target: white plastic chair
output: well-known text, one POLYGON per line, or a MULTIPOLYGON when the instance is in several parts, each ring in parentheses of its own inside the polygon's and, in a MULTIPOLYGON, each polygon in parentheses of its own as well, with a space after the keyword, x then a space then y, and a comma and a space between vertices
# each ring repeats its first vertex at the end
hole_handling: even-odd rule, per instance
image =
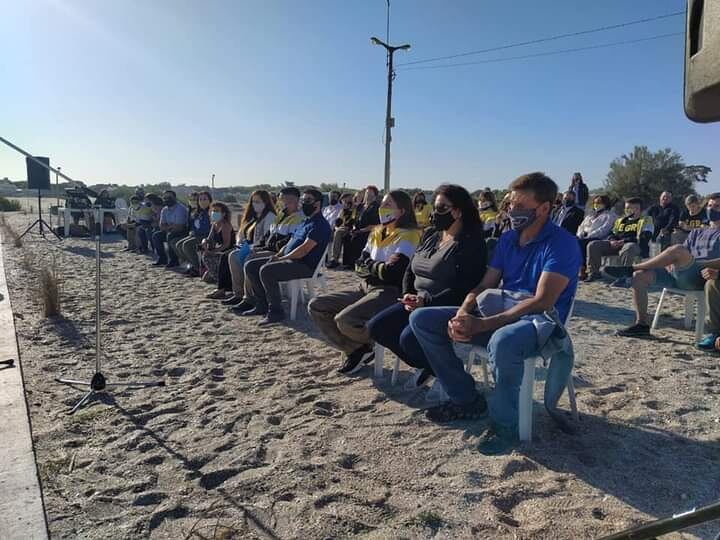
MULTIPOLYGON (((519 396, 519 420, 518 425, 519 437, 520 441, 532 441, 533 408, 533 394, 535 378, 536 361, 543 361, 543 357, 537 356, 524 359, 524 371, 519 396)), ((466 371, 470 373, 476 357, 480 357, 483 371, 483 376, 485 388, 489 388, 489 381, 487 363, 489 356, 487 349, 481 346, 474 346, 469 354, 465 364, 466 371)), ((575 420, 579 420, 572 371, 568 377, 567 385, 568 397, 572 413, 575 420)), ((574 307, 574 298, 567 318, 566 327, 571 318, 574 307)), ((575 347, 575 357, 580 359, 581 355, 579 349, 575 347)))
MULTIPOLYGON (((383 376, 385 348, 381 345, 376 343, 374 350, 374 377, 378 378, 383 376)), ((395 360, 391 377, 391 385, 396 385, 400 369, 400 359, 396 357, 395 360)))
POLYGON ((663 288, 657 306, 651 327, 653 331, 656 329, 660 318, 662 304, 665 298, 666 293, 680 295, 684 295, 685 317, 684 325, 687 330, 691 329, 692 325, 694 310, 694 304, 697 304, 697 314, 695 328, 695 338, 697 343, 703 338, 706 309, 704 290, 687 290, 672 288, 663 288))
POLYGON ((303 302, 308 301, 314 297, 317 287, 325 293, 327 289, 327 283, 325 275, 321 272, 324 267, 325 261, 325 257, 329 248, 329 244, 319 262, 313 274, 310 278, 305 278, 286 281, 280 283, 287 287, 290 304, 290 318, 293 322, 296 318, 298 298, 301 297, 303 302), (303 287, 307 287, 307 298, 306 296, 303 287))

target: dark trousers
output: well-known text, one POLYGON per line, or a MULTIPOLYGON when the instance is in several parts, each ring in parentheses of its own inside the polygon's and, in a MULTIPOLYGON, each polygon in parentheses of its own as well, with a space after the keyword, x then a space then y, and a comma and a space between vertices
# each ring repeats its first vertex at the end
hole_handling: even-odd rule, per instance
POLYGON ((367 242, 370 233, 360 233, 355 235, 346 235, 343 239, 343 250, 342 261, 343 265, 353 267, 360 256, 367 242))
POLYGON ((186 231, 166 233, 168 232, 157 230, 152 235, 152 245, 158 257, 158 262, 165 263, 169 262, 176 265, 178 264, 178 259, 177 254, 173 248, 175 242, 172 240, 177 240, 184 237, 186 235, 186 231), (168 243, 167 255, 165 248, 165 242, 168 243))
POLYGON ((229 262, 228 256, 229 258, 229 251, 222 254, 219 265, 218 270, 218 289, 232 292, 233 289, 232 280, 232 275, 230 271, 229 262))
POLYGON ((581 253, 582 260, 582 264, 581 268, 585 268, 587 265, 587 246, 593 239, 582 238, 578 238, 578 241, 581 253))
POLYGON ((432 370, 423 350, 409 324, 410 313, 405 309, 404 305, 398 302, 375 315, 367 324, 371 338, 377 343, 390 350, 399 358, 409 366, 420 369, 432 370))
POLYGON ((270 262, 270 257, 259 257, 247 261, 244 268, 246 289, 250 294, 247 300, 251 303, 260 311, 282 312, 282 304, 279 283, 290 280, 308 278, 312 277, 314 270, 302 262, 286 260, 270 262))

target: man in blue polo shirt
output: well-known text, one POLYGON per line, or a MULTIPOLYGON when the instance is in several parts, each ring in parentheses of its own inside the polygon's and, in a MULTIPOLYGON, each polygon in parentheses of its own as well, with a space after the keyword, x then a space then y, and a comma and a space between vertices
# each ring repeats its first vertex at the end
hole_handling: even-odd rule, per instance
POLYGON ((523 376, 525 359, 539 354, 536 331, 532 320, 522 317, 547 311, 555 307, 562 322, 567 318, 575 291, 581 258, 576 238, 553 223, 550 216, 557 193, 557 185, 541 172, 523 175, 512 182, 509 214, 512 229, 501 236, 481 283, 468 294, 461 307, 433 307, 416 310, 411 314, 410 324, 437 377, 451 400, 425 411, 431 421, 444 422, 460 419, 477 419, 486 415, 488 407, 484 397, 476 391, 474 378, 464 371, 464 363, 454 352, 453 341, 466 342, 486 346, 491 360, 495 365, 495 389, 490 400, 491 426, 478 450, 485 453, 494 453, 508 450, 517 440, 519 390, 523 376), (485 290, 498 288, 502 281, 502 290, 527 294, 525 298, 500 313, 490 316, 479 316, 476 299, 485 290))
POLYGON ((244 267, 246 291, 250 293, 234 311, 239 311, 244 316, 260 315, 265 316, 258 325, 262 326, 282 321, 285 317, 281 302, 279 282, 312 277, 325 252, 331 236, 331 227, 321 214, 322 194, 314 189, 309 189, 304 192, 300 202, 306 218, 294 232, 282 251, 269 257, 260 257, 248 260, 244 267))

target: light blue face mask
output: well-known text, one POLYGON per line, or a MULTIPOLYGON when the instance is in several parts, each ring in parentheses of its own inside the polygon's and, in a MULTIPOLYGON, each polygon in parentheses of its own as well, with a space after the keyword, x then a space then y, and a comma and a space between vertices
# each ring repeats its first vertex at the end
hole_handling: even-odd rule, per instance
POLYGON ((216 211, 212 211, 214 212, 211 212, 211 221, 215 222, 219 222, 222 218, 222 216, 221 212, 216 211))

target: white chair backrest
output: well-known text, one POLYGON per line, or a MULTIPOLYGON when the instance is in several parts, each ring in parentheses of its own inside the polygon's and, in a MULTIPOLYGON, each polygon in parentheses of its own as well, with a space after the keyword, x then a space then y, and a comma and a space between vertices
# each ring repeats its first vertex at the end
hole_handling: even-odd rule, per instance
POLYGON ((311 279, 317 279, 318 276, 321 270, 325 265, 325 261, 327 253, 330 248, 329 242, 325 249, 319 262, 316 267, 311 279))
POLYGON ((124 198, 119 198, 115 199, 115 208, 118 209, 127 209, 128 207, 127 203, 124 198))

